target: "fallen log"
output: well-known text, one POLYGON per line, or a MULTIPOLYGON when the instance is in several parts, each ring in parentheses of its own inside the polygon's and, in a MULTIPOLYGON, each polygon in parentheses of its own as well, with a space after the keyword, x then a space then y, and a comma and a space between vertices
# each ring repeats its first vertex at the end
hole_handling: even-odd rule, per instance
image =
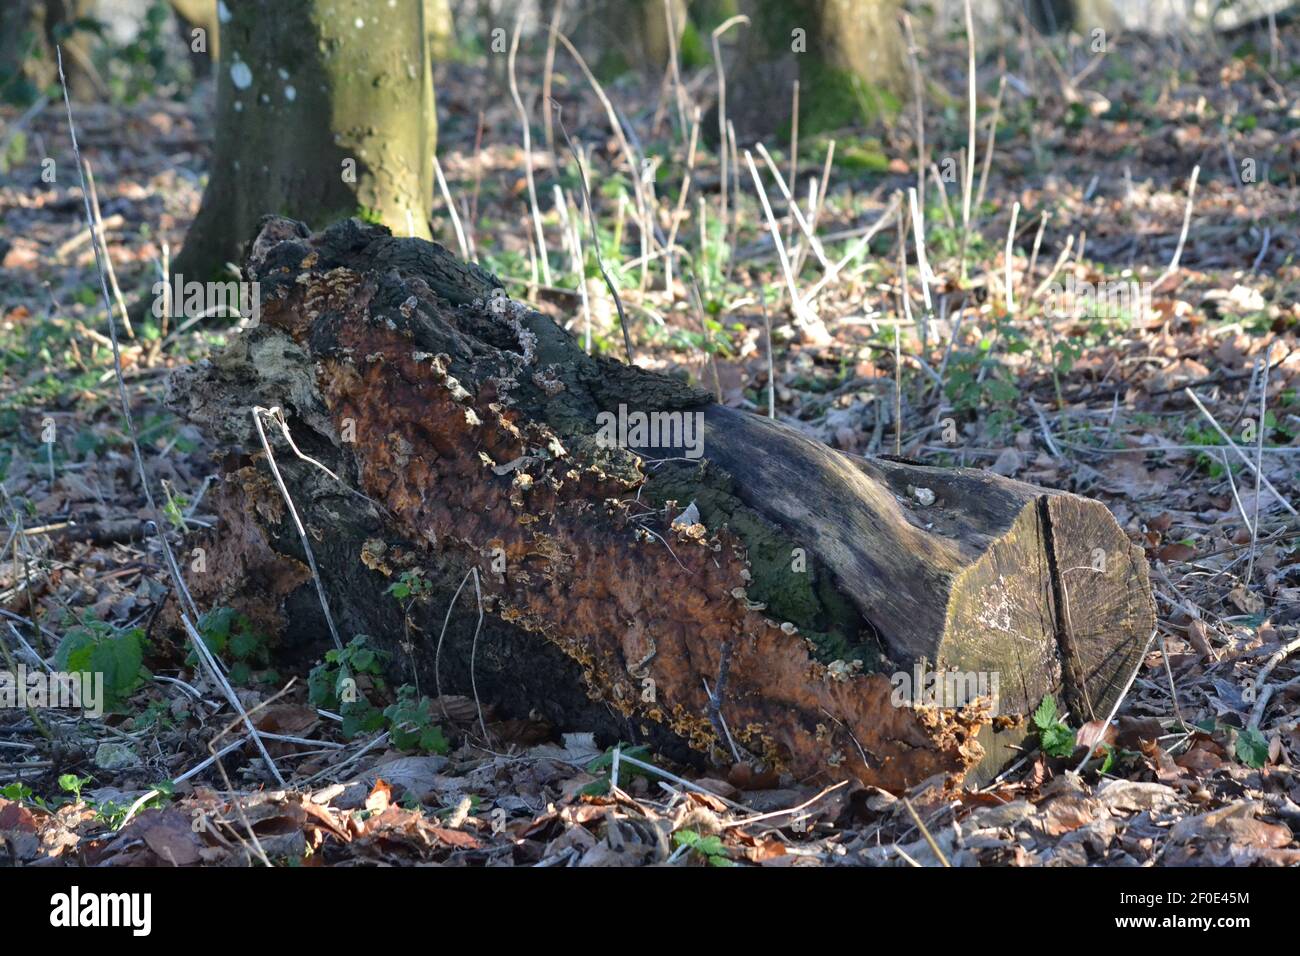
POLYGON ((780 424, 712 403, 708 394, 672 377, 587 354, 552 320, 505 297, 496 278, 427 241, 399 238, 353 219, 313 235, 295 221, 271 218, 253 243, 247 273, 259 283, 260 322, 210 359, 174 375, 170 402, 226 449, 222 481, 213 498, 220 520, 201 574, 190 575, 199 602, 234 605, 303 650, 319 649, 325 624, 304 551, 253 424, 254 407, 283 409, 294 447, 268 426, 275 460, 306 532, 342 639, 361 632, 394 649, 401 677, 442 693, 470 693, 508 715, 540 715, 562 728, 685 743, 718 759, 756 761, 809 780, 852 778, 895 790, 937 773, 988 777, 1026 739, 1026 715, 1050 692, 1075 721, 1104 719, 1133 671, 1155 621, 1145 561, 1100 503, 975 471, 845 455, 780 424), (411 612, 383 592, 403 571, 419 571, 432 597, 411 612), (938 672, 936 696, 919 697, 922 686, 938 672))

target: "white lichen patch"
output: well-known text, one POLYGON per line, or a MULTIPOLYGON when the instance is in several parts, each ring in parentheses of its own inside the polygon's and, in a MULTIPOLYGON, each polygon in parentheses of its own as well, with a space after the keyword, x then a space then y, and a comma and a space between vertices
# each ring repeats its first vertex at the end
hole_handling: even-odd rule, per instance
POLYGON ((252 72, 249 66, 241 60, 236 59, 231 65, 230 70, 230 75, 232 83, 236 89, 243 90, 249 88, 253 81, 253 77, 252 72))

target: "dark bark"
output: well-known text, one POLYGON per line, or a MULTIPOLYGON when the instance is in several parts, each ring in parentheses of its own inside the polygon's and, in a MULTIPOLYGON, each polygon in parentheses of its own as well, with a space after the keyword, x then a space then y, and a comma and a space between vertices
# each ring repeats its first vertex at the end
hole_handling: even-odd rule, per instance
MULTIPOLYGON (((299 224, 271 219, 255 243, 247 269, 261 283, 262 325, 172 381, 173 402, 230 450, 208 570, 193 582, 203 602, 234 603, 261 621, 286 622, 288 639, 319 627, 300 545, 261 455, 249 410, 256 404, 286 408, 297 446, 341 475, 340 484, 277 442, 275 454, 306 524, 344 637, 360 632, 397 647, 408 631, 386 585, 403 570, 422 569, 436 585, 435 598, 415 615, 411 654, 400 659, 430 692, 438 641, 450 596, 470 568, 478 569, 487 623, 479 637, 474 674, 481 697, 516 715, 536 707, 563 728, 676 737, 717 756, 737 749, 807 779, 850 777, 894 789, 943 771, 958 777, 981 762, 984 775, 1024 739, 1024 726, 994 735, 987 698, 958 707, 897 706, 888 674, 918 665, 999 674, 1001 713, 1027 714, 1050 692, 1079 720, 1104 717, 1131 671, 1153 625, 1145 563, 1101 504, 981 473, 845 456, 776 423, 711 404, 708 395, 675 379, 583 353, 553 321, 504 298, 494 278, 432 244, 348 221, 310 238, 299 224), (600 415, 625 410, 701 416, 704 458, 689 461, 692 443, 627 439, 636 451, 599 442, 600 415), (707 693, 726 672, 716 712, 707 693), (698 524, 673 522, 693 502, 698 524)), ((443 692, 470 690, 468 656, 477 610, 468 584, 440 656, 443 692)))

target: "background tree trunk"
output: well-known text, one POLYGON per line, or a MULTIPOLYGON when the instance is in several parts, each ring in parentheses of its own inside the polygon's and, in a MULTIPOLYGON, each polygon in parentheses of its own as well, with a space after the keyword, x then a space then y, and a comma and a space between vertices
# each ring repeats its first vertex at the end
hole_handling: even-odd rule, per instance
MULTIPOLYGON (((667 68, 670 52, 668 29, 663 0, 583 0, 568 12, 567 19, 573 24, 570 36, 598 76, 612 78, 633 69, 654 76, 661 76, 667 68)), ((674 41, 679 41, 687 21, 687 0, 672 0, 672 11, 676 34, 674 41)))
POLYGON ((240 256, 240 243, 255 233, 261 216, 282 213, 318 227, 353 214, 383 222, 402 235, 429 236, 427 219, 433 202, 432 154, 435 146, 436 122, 431 64, 427 52, 423 3, 402 3, 392 6, 379 0, 228 0, 229 20, 221 23, 217 110, 210 177, 201 206, 174 269, 188 278, 207 279, 240 256))
POLYGON ((1104 718, 1137 662, 1155 620, 1144 560, 1101 504, 974 471, 847 456, 766 419, 724 408, 679 380, 586 354, 552 320, 504 298, 494 278, 430 243, 397 238, 352 220, 311 238, 299 223, 271 219, 253 245, 248 272, 262 284, 262 324, 208 363, 180 373, 171 383, 174 404, 230 451, 207 571, 192 582, 201 603, 234 605, 272 630, 286 618, 321 635, 300 545, 260 453, 249 412, 254 404, 287 408, 297 446, 342 476, 339 484, 277 441, 277 459, 306 526, 345 639, 360 631, 396 649, 393 656, 428 689, 471 691, 516 713, 538 708, 566 729, 593 730, 590 697, 608 708, 599 725, 664 740, 669 734, 715 756, 743 754, 806 779, 847 777, 895 789, 937 773, 992 772, 1025 737, 1024 722, 993 731, 989 699, 950 701, 948 707, 902 706, 889 675, 919 667, 997 676, 1001 713, 1026 715, 1050 692, 1077 721, 1104 718), (647 442, 628 434, 628 448, 599 442, 600 415, 630 410, 702 420, 704 458, 691 460, 691 442, 647 442), (408 625, 384 590, 399 573, 415 568, 436 584, 434 601, 408 625), (460 627, 473 626, 475 592, 494 623, 437 651, 451 593, 472 568, 479 580, 461 596, 460 627))
POLYGON ((108 93, 90 58, 90 34, 78 26, 93 14, 94 0, 6 0, 0 6, 0 99, 25 105, 33 101, 43 92, 59 84, 56 47, 61 45, 70 95, 76 99, 104 98, 108 93))
POLYGON ((218 9, 216 0, 169 0, 176 19, 177 32, 189 53, 189 58, 196 80, 208 77, 212 73, 213 64, 219 61, 219 32, 218 9), (194 50, 194 29, 201 29, 205 32, 206 50, 194 50))
MULTIPOLYGON (((800 80, 800 133, 814 133, 862 123, 894 112, 905 86, 905 64, 898 18, 899 0, 751 0, 741 6, 752 22, 733 28, 737 37, 737 52, 727 71, 727 113, 742 142, 778 137, 788 141, 791 129, 793 81, 800 80)), ((715 136, 717 125, 715 112, 702 128, 715 136)))

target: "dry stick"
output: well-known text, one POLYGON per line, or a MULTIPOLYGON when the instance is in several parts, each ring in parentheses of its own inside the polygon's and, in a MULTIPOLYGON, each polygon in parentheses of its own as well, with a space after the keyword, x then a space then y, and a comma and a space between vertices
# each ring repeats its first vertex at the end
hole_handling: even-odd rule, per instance
MULTIPOLYGON (((580 296, 581 309, 584 322, 584 348, 587 354, 591 354, 592 348, 592 325, 589 298, 585 277, 585 256, 580 235, 577 209, 575 205, 573 218, 566 216, 569 220, 569 227, 576 255, 575 267, 580 296)), ((563 199, 566 208, 569 200, 563 199)))
POLYGON ((669 55, 669 72, 673 85, 676 110, 679 126, 679 136, 685 136, 687 131, 686 116, 686 94, 682 81, 678 59, 676 26, 672 11, 672 0, 664 0, 663 6, 668 33, 669 55))
POLYGON ((1007 305, 1009 316, 1014 317, 1016 310, 1014 298, 1013 271, 1013 242, 1016 224, 1020 208, 1020 204, 1017 200, 1013 205, 1007 236, 1004 255, 1005 278, 1007 305))
POLYGON ((930 176, 935 182, 939 191, 940 203, 946 224, 951 231, 956 231, 956 225, 948 198, 945 184, 936 164, 931 163, 929 168, 930 176))
MULTIPOLYGON (((828 143, 826 156, 824 162, 820 183, 810 183, 810 204, 811 208, 808 218, 810 228, 815 234, 823 210, 830 177, 832 171, 836 141, 832 138, 828 143), (815 191, 815 197, 811 194, 815 191)), ((802 273, 802 269, 808 253, 808 247, 801 244, 796 256, 794 266, 794 271, 797 276, 802 273)))
POLYGON ((529 117, 519 93, 515 68, 516 58, 522 25, 524 8, 521 7, 519 16, 516 21, 514 33, 508 55, 507 66, 510 92, 521 122, 524 154, 525 174, 543 281, 548 286, 552 284, 551 279, 549 261, 538 203, 532 165, 531 135, 529 117))
MULTIPOLYGON (((638 225, 641 236, 642 255, 647 257, 654 247, 653 217, 647 205, 642 187, 638 155, 630 143, 617 112, 600 84, 577 49, 563 33, 558 33, 557 38, 576 62, 603 107, 612 130, 627 163, 637 206, 638 225)), ((556 119, 560 118, 557 105, 556 119)))
POLYGON ((750 152, 745 150, 745 159, 756 187, 772 238, 777 249, 778 256, 792 301, 792 310, 798 323, 804 324, 806 311, 798 293, 795 278, 792 273, 790 263, 780 235, 780 231, 758 172, 750 152))
POLYGON ((251 410, 253 421, 274 478, 291 515, 307 558, 324 615, 336 648, 342 651, 343 645, 330 611, 328 601, 309 540, 279 469, 261 423, 262 414, 274 419, 274 413, 279 408, 268 409, 255 405, 251 410))
POLYGON ((870 241, 882 229, 891 222, 900 202, 899 194, 895 193, 890 204, 878 219, 858 241, 849 252, 833 265, 830 271, 815 283, 807 295, 806 300, 810 305, 831 280, 832 282, 852 259, 866 249, 870 241))
POLYGON ((1275 497, 1292 516, 1300 516, 1292 505, 1273 485, 1262 473, 1262 468, 1256 466, 1223 429, 1212 414, 1190 388, 1184 387, 1184 391, 1240 460, 1248 466, 1257 478, 1275 497))
POLYGON ((1253 578, 1253 567, 1255 559, 1259 522, 1259 504, 1261 488, 1262 460, 1264 441, 1267 394, 1271 360, 1271 344, 1265 351, 1264 372, 1260 396, 1258 426, 1258 437, 1256 453, 1256 481, 1254 507, 1254 517, 1251 523, 1251 540, 1247 574, 1245 580, 1248 587, 1253 578))
POLYGON ((965 161, 963 183, 962 238, 960 253, 960 276, 963 284, 967 278, 966 257, 969 236, 974 166, 977 145, 976 136, 976 60, 974 30, 971 0, 964 0, 965 21, 968 50, 968 144, 965 161))
MULTIPOLYGON (((1137 658, 1137 663, 1134 667, 1120 695, 1118 695, 1098 736, 1099 741, 1103 738, 1106 732, 1128 694, 1141 668, 1143 661, 1158 633, 1158 628, 1154 628, 1149 637, 1142 652, 1137 658)), ((1075 772, 1080 774, 1093 755, 1095 747, 1088 750, 1080 764, 1075 768, 1075 772)))
POLYGON ((1037 299, 1047 288, 1068 259, 1073 248, 1074 236, 1070 234, 1067 238, 1065 246, 1055 263, 1052 269, 1042 282, 1033 291, 1030 299, 1037 299))
POLYGON ((919 829, 930 848, 942 865, 950 869, 951 865, 908 798, 904 795, 903 801, 908 812, 919 829))
MULTIPOLYGON (((548 37, 545 56, 542 92, 542 103, 550 103, 552 88, 557 34, 565 0, 556 0, 553 10, 548 32, 548 37)), ((548 151, 558 160, 558 156, 555 152, 555 146, 551 114, 547 109, 544 113, 544 133, 548 151)))
MULTIPOLYGON (((620 296, 610 276, 605 267, 600 247, 598 227, 592 206, 586 171, 579 155, 574 146, 564 125, 559 104, 552 101, 552 106, 556 114, 556 118, 568 149, 578 167, 585 211, 592 235, 592 241, 597 260, 598 267, 604 281, 614 300, 619 317, 629 366, 634 364, 632 346, 626 313, 620 296)), ((567 38, 561 37, 567 44, 567 38)))
POLYGON ((1296 639, 1283 646, 1271 656, 1257 676, 1254 685, 1261 692, 1252 713, 1248 727, 1258 727, 1269 699, 1272 695, 1272 687, 1265 687, 1267 679, 1274 669, 1292 653, 1300 648, 1300 639, 1296 639))
POLYGON ((800 209, 797 201, 765 146, 761 142, 756 144, 757 149, 775 180, 792 213, 793 218, 806 238, 824 271, 830 269, 831 265, 826 256, 808 221, 800 209))
POLYGON ((671 294, 673 273, 675 258, 674 254, 676 238, 683 216, 693 176, 700 123, 700 110, 696 108, 690 130, 686 170, 676 206, 673 212, 666 244, 668 252, 665 262, 665 289, 671 294))
POLYGON ((917 184, 916 189, 920 206, 924 209, 926 168, 925 155, 924 87, 919 65, 918 50, 909 15, 904 11, 901 15, 907 44, 907 54, 913 78, 913 90, 916 114, 917 169, 917 184))
MULTIPOLYGON (((792 111, 791 144, 789 181, 792 191, 797 189, 798 177, 797 172, 798 160, 799 116, 800 108, 800 80, 795 79, 792 85, 792 111)), ((787 234, 786 239, 787 245, 792 245, 794 238, 794 225, 791 221, 787 226, 787 234)), ((797 201, 788 199, 792 206, 797 209, 797 201)), ((760 143, 760 147, 766 160, 766 150, 762 148, 760 143)))
POLYGON ((719 146, 721 150, 720 183, 720 215, 723 226, 723 234, 727 236, 728 208, 727 194, 728 148, 726 109, 726 83, 719 42, 720 37, 733 26, 740 24, 750 25, 750 19, 744 15, 735 15, 726 20, 711 32, 711 42, 718 88, 718 100, 719 146))
POLYGON ((775 421, 774 370, 774 365, 771 334, 771 323, 766 304, 766 289, 760 282, 759 287, 759 296, 764 323, 769 383, 768 384, 768 404, 769 418, 775 421))
MULTIPOLYGON (((729 145, 731 158, 731 177, 732 213, 724 234, 727 242, 727 266, 726 281, 731 282, 735 265, 735 258, 732 251, 736 246, 736 238, 739 231, 741 218, 739 174, 739 159, 735 129, 733 123, 728 119, 727 126, 727 142, 723 147, 729 145)), ((726 188, 725 181, 722 188, 726 188)))
POLYGON ((923 214, 915 187, 909 187, 909 200, 911 211, 914 243, 917 251, 919 278, 922 290, 925 309, 925 319, 921 326, 921 335, 922 355, 926 354, 928 347, 929 322, 933 311, 933 304, 929 284, 934 278, 928 262, 925 243, 923 214))
MULTIPOLYGON (((95 230, 98 240, 107 251, 107 245, 104 227, 101 216, 93 172, 87 159, 84 163, 84 180, 89 188, 95 230)), ((123 327, 128 337, 134 339, 134 333, 110 256, 105 251, 104 260, 114 298, 121 312, 123 327)))
POLYGON ((1032 248, 1031 254, 1026 274, 1022 278, 1022 289, 1025 284, 1032 282, 1043 236, 1047 222, 1051 215, 1050 211, 1046 211, 1042 215, 1032 248))
POLYGON ((440 163, 436 155, 432 159, 434 170, 439 187, 452 222, 462 260, 469 261, 470 257, 466 238, 456 206, 451 194, 440 163))
MULTIPOLYGON (((169 542, 163 530, 163 521, 149 485, 124 379, 119 341, 102 260, 100 244, 96 241, 93 245, 104 304, 108 319, 114 362, 114 371, 126 429, 132 445, 133 455, 146 500, 149 513, 153 516, 149 523, 156 531, 181 602, 180 618, 200 659, 220 686, 227 700, 240 717, 252 736, 263 759, 280 786, 286 785, 258 732, 225 676, 219 664, 190 620, 199 616, 192 597, 182 578, 169 542)), ((61 48, 55 47, 75 161, 82 178, 84 213, 89 227, 93 221, 71 107, 62 67, 61 48)))
POLYGON ((1004 74, 1000 79, 998 90, 996 95, 981 173, 981 177, 974 204, 974 210, 977 217, 983 204, 994 151, 996 133, 1000 118, 1000 110, 1006 83, 1006 78, 1004 74))
MULTIPOLYGON (((902 456, 901 367, 901 323, 894 322, 895 375, 894 379, 895 405, 894 409, 895 421, 895 456, 902 456)), ((911 324, 912 320, 907 277, 905 245, 906 241, 906 218, 900 215, 898 219, 898 255, 900 275, 900 298, 903 306, 906 321, 911 324)))
POLYGON ((493 741, 486 728, 485 721, 476 682, 475 666, 477 646, 484 617, 484 611, 480 583, 480 578, 477 567, 472 567, 471 572, 474 582, 478 611, 478 615, 471 646, 470 667, 471 686, 481 730, 484 736, 485 743, 489 746, 493 746, 493 741))
POLYGON ((1158 288, 1164 280, 1177 271, 1188 233, 1193 208, 1195 191, 1200 169, 1199 164, 1194 167, 1190 178, 1183 221, 1179 239, 1172 259, 1168 267, 1155 282, 1151 288, 1158 288))

